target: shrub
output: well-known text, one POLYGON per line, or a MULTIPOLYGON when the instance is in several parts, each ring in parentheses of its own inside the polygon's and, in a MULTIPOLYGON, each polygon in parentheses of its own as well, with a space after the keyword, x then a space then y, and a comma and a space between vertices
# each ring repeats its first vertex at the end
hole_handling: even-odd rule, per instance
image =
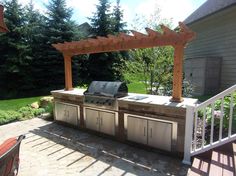
POLYGON ((0 110, 0 125, 1 125, 15 121, 21 118, 22 115, 18 112, 16 111, 4 111, 0 110))
POLYGON ((53 97, 49 96, 41 98, 39 102, 40 108, 42 108, 46 111, 45 112, 50 114, 51 115, 48 115, 52 117, 53 111, 53 97))
POLYGON ((42 97, 39 102, 35 102, 26 106, 24 106, 17 110, 10 110, 8 111, 4 110, 0 110, 0 125, 1 125, 15 121, 20 120, 25 120, 33 118, 41 115, 46 112, 48 113, 47 116, 52 116, 53 112, 53 97, 42 97))
POLYGON ((186 80, 183 80, 183 97, 192 97, 193 89, 193 87, 191 83, 186 80))
POLYGON ((21 118, 18 120, 23 120, 30 119, 36 116, 38 116, 45 112, 45 109, 41 108, 37 109, 34 109, 28 106, 24 107, 23 107, 18 110, 19 113, 22 114, 21 118))
POLYGON ((49 104, 42 109, 46 110, 44 111, 51 114, 53 113, 53 104, 51 103, 49 104))
POLYGON ((43 108, 49 106, 51 103, 52 105, 53 99, 53 97, 48 96, 46 97, 42 97, 39 102, 39 106, 43 108))
MULTIPOLYGON (((190 82, 186 81, 188 80, 183 80, 182 89, 182 96, 185 97, 190 97, 188 98, 192 97, 193 87, 190 82)), ((159 95, 167 96, 171 96, 173 91, 173 87, 171 86, 164 86, 162 87, 161 87, 158 89, 159 95)))
MULTIPOLYGON (((221 101, 220 99, 215 102, 214 107, 214 125, 217 127, 215 128, 219 128, 220 124, 220 117, 222 113, 223 115, 223 127, 224 129, 228 129, 229 125, 230 109, 230 104, 231 98, 230 96, 226 96, 225 98, 224 96, 224 102, 223 104, 224 110, 225 111, 221 112, 221 101)), ((236 131, 236 126, 235 128, 236 120, 236 93, 234 93, 233 97, 234 101, 233 106, 233 117, 232 121, 233 123, 232 127, 233 131, 236 131)), ((212 114, 212 110, 211 106, 207 106, 209 107, 206 107, 206 122, 207 124, 211 124, 212 114)), ((198 112, 198 116, 202 118, 203 116, 203 110, 202 110, 198 112)))
MULTIPOLYGON (((223 124, 224 127, 227 128, 229 127, 230 109, 231 96, 230 98, 230 96, 226 96, 225 98, 224 96, 224 104, 223 102, 224 107, 224 111, 222 112, 224 117, 223 124)), ((236 91, 233 95, 233 108, 232 119, 234 125, 236 121, 236 107, 235 109, 236 105, 236 91)), ((221 107, 221 100, 217 100, 215 104, 215 109, 216 111, 220 111, 221 107)), ((235 127, 233 124, 233 129, 235 129, 235 127)))

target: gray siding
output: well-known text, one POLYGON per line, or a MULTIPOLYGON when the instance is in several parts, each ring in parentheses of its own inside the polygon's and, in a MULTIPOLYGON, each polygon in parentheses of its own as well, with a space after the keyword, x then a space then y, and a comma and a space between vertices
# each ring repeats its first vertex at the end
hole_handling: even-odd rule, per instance
POLYGON ((208 57, 204 58, 198 58, 186 59, 185 62, 184 67, 185 75, 185 79, 190 82, 193 88, 193 90, 192 94, 196 96, 207 94, 215 94, 219 92, 220 80, 220 75, 221 69, 220 71, 221 62, 221 58, 213 57, 208 57))
POLYGON ((208 17, 204 19, 188 26, 197 33, 197 37, 186 47, 185 52, 185 58, 189 58, 206 57, 208 56, 213 57, 222 57, 221 77, 220 86, 221 90, 228 88, 232 85, 236 84, 236 5, 230 8, 208 17))

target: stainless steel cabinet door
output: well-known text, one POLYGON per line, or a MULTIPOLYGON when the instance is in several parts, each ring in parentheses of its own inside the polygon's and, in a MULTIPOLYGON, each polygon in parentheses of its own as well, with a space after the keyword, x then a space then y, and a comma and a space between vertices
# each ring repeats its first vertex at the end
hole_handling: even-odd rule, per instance
POLYGON ((86 128, 97 131, 99 131, 99 112, 97 110, 87 109, 86 107, 85 112, 86 120, 85 124, 86 122, 86 128))
POLYGON ((62 121, 66 122, 67 116, 66 105, 61 103, 56 102, 55 105, 55 120, 62 121))
POLYGON ((147 144, 147 120, 138 118, 136 118, 133 116, 128 116, 127 119, 127 134, 128 140, 133 141, 144 144, 147 144))
POLYGON ((68 114, 67 119, 67 123, 71 124, 72 125, 76 125, 77 127, 78 117, 78 112, 79 108, 78 110, 77 106, 69 105, 68 104, 66 108, 67 112, 67 116, 68 114))
POLYGON ((156 148, 162 149, 167 151, 171 151, 171 147, 172 133, 172 124, 168 123, 161 122, 148 120, 148 134, 149 132, 148 139, 148 145, 149 145, 156 148))
POLYGON ((103 134, 104 133, 111 135, 115 135, 115 113, 104 112, 100 111, 99 113, 100 121, 100 130, 103 134))

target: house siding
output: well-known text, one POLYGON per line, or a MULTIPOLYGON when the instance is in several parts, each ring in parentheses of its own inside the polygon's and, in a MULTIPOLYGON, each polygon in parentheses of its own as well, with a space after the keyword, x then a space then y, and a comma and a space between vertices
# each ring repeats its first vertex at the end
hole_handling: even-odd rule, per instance
POLYGON ((210 57, 222 57, 221 74, 220 89, 223 90, 235 84, 236 84, 236 5, 210 16, 206 18, 191 24, 192 25, 188 25, 191 29, 197 33, 197 37, 186 47, 185 52, 185 59, 189 58, 210 57))

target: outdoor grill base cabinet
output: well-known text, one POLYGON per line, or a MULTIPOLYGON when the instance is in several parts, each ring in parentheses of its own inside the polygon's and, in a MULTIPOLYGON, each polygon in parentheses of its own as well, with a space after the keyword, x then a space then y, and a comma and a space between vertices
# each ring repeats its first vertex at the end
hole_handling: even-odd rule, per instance
POLYGON ((148 120, 148 145, 154 147, 164 150, 171 151, 172 132, 172 124, 164 122, 148 120))
POLYGON ((139 118, 131 117, 133 116, 128 116, 127 123, 127 130, 128 140, 134 141, 143 144, 147 144, 147 120, 139 118))
POLYGON ((54 115, 55 121, 71 125, 80 129, 97 134, 121 141, 130 144, 132 143, 148 149, 155 148, 174 154, 176 156, 182 156, 184 152, 185 129, 186 119, 186 106, 195 106, 197 103, 197 99, 185 98, 183 102, 179 103, 170 102, 170 97, 151 95, 134 94, 134 93, 127 94, 126 86, 121 86, 124 84, 113 82, 95 82, 86 90, 82 89, 74 89, 70 91, 60 90, 56 90, 51 92, 54 98, 54 115))
POLYGON ((85 108, 85 120, 86 128, 90 129, 91 130, 98 131, 102 133, 114 136, 115 134, 115 116, 116 116, 115 112, 108 112, 95 109, 87 108, 85 108))
POLYGON ((171 151, 172 133, 172 124, 170 123, 154 120, 146 119, 145 117, 141 118, 137 116, 129 115, 127 117, 127 138, 128 140, 147 145, 160 149, 168 151, 171 151))
POLYGON ((79 117, 80 117, 79 112, 80 112, 79 107, 79 106, 71 104, 60 102, 55 102, 55 120, 59 121, 64 122, 71 125, 76 126, 78 125, 79 117))

